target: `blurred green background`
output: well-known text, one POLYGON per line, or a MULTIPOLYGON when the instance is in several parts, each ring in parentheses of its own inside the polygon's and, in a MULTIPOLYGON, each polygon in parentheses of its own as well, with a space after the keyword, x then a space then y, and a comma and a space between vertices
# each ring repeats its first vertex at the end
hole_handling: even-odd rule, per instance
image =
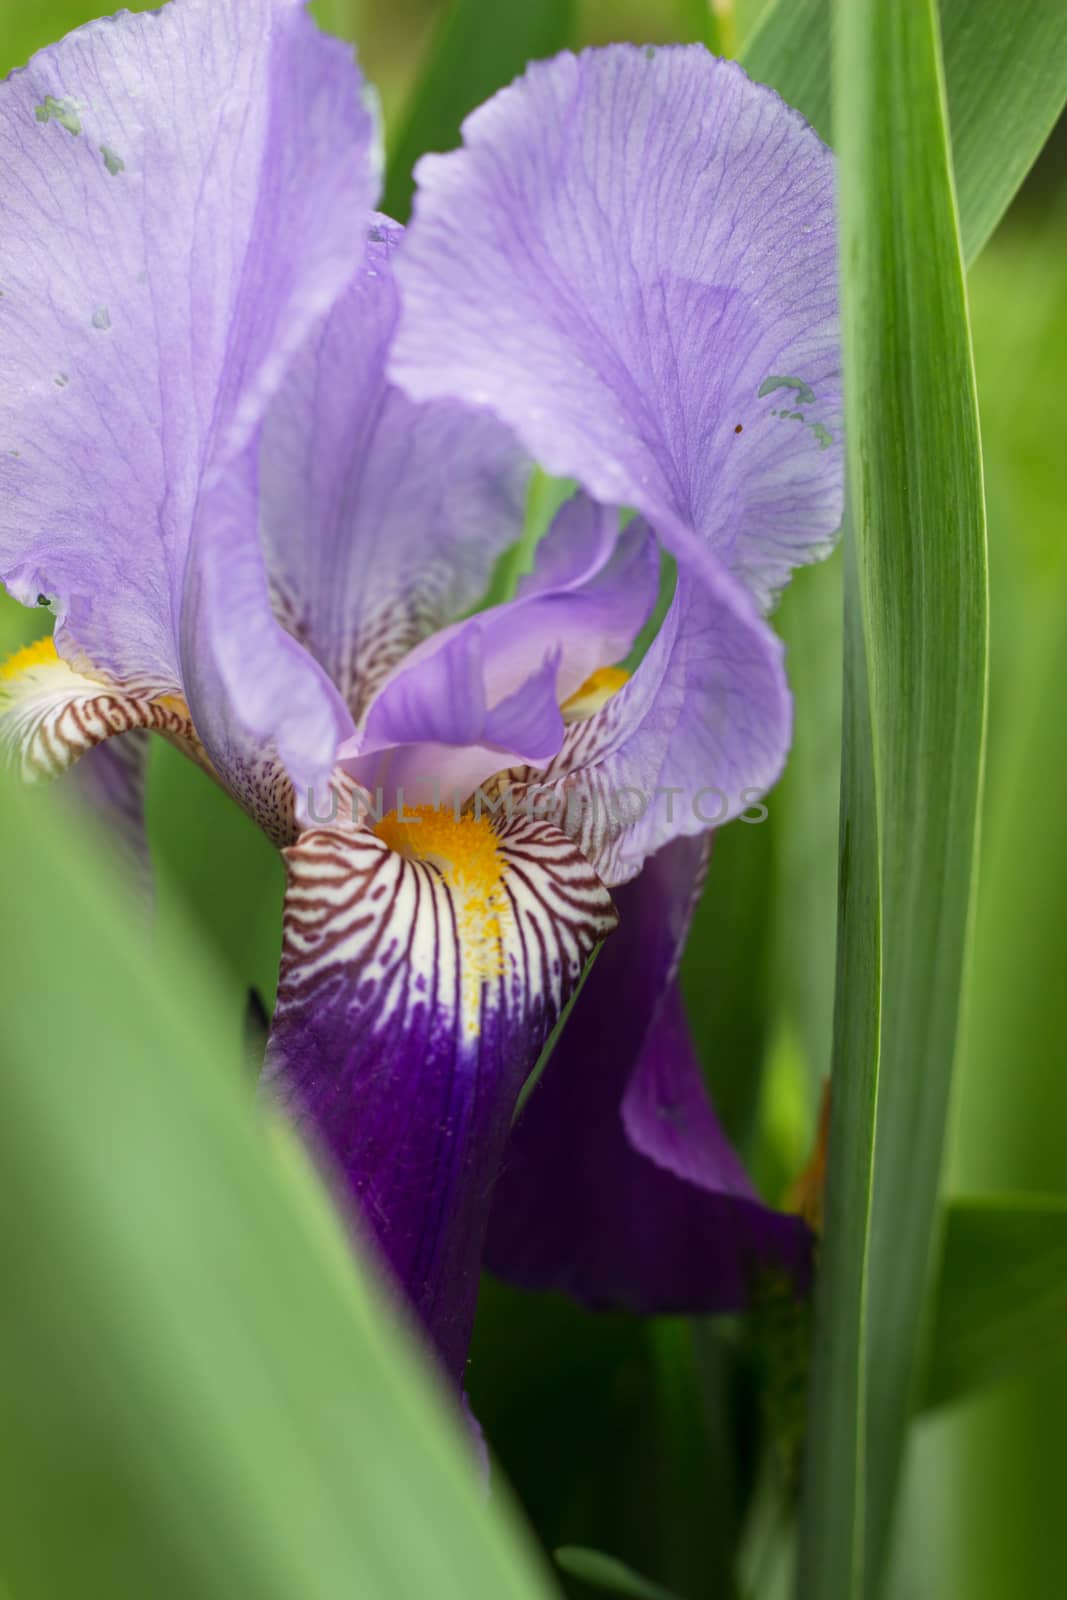
MULTIPOLYGON (((1061 141, 1052 144, 969 278, 987 474, 992 606, 990 739, 976 930, 949 1174, 950 1191, 1067 1191, 1067 988, 1063 981, 1067 855, 1061 798, 1067 790, 1067 471, 1061 393, 1067 359, 1067 203, 1061 141)), ((543 1543, 608 1549, 687 1597, 731 1595, 733 1552, 763 1592, 780 1554, 761 1461, 765 1435, 789 1442, 797 1387, 756 1330, 588 1317, 565 1303, 532 1299, 486 1284, 469 1380, 472 1402, 543 1543)), ((797 748, 764 827, 733 826, 721 837, 684 971, 691 1017, 721 1114, 775 1200, 809 1150, 829 1050, 834 962, 837 782, 840 704, 840 557, 794 580, 808 592, 803 614, 788 594, 780 611, 798 704, 797 748)), ((1062 1508, 1067 1479, 1067 1337, 1046 1365, 917 1423, 897 1547, 893 1600, 999 1600, 1067 1594, 1062 1508)), ((240 1028, 250 987, 271 1003, 280 937, 281 866, 273 850, 200 773, 160 743, 150 771, 149 824, 158 881, 158 937, 164 949, 191 916, 204 948, 217 959, 234 1028, 240 1028)), ((320 0, 321 19, 352 37, 381 93, 389 136, 403 149, 410 98, 436 48, 440 0, 320 0)), ((586 0, 576 11, 574 42, 676 39, 693 8, 663 0, 586 0)), ((95 13, 86 0, 35 0, 32 8, 0 0, 0 70, 95 13)), ((0 598, 0 651, 40 635, 41 619, 0 598)), ((733 15, 727 47, 746 34, 761 6, 754 0, 733 15)))

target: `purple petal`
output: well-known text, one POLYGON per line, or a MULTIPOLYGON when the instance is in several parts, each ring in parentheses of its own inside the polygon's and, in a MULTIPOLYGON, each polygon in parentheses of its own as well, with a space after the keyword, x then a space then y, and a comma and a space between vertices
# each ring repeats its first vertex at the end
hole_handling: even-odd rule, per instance
POLYGON ((464 799, 493 774, 522 762, 540 769, 559 751, 565 730, 560 707, 596 669, 625 657, 654 604, 658 583, 658 559, 654 539, 642 523, 617 536, 615 515, 580 495, 561 510, 539 552, 537 565, 514 601, 479 614, 428 639, 401 663, 369 708, 364 730, 342 754, 354 756, 347 769, 371 791, 381 787, 390 806, 399 786, 413 797, 415 782, 435 783, 437 792, 464 799))
POLYGON ((272 611, 267 576, 255 536, 260 504, 257 467, 258 433, 238 458, 205 487, 198 510, 193 559, 186 575, 181 635, 185 689, 198 735, 230 792, 271 836, 290 841, 292 796, 286 773, 296 790, 297 814, 303 816, 309 799, 320 804, 340 746, 354 731, 354 723, 339 691, 316 660, 280 624, 272 611), (275 820, 271 796, 280 791, 281 816, 275 820))
POLYGON ((615 924, 609 895, 568 840, 546 825, 518 822, 497 835, 487 822, 437 813, 401 830, 404 855, 371 831, 308 831, 286 855, 289 873, 281 981, 268 1058, 268 1082, 336 1167, 454 1378, 461 1380, 475 1304, 489 1197, 518 1092, 594 946, 615 924))
MULTIPOLYGON (((647 857, 673 839, 702 834, 740 814, 776 781, 788 750, 791 733, 791 703, 785 678, 782 646, 741 586, 722 570, 711 584, 680 568, 674 599, 656 639, 630 681, 588 720, 571 726, 558 757, 543 773, 531 779, 530 802, 572 836, 606 883, 619 885, 635 875, 647 857)), ((704 562, 711 577, 713 557, 704 562)))
POLYGON ((159 13, 94 22, 43 52, 0 88, 0 290, 0 574, 23 601, 44 593, 56 602, 62 651, 119 680, 186 692, 217 760, 275 737, 299 778, 330 764, 339 715, 323 676, 306 655, 278 656, 263 584, 250 571, 260 560, 256 521, 233 521, 237 492, 221 488, 232 469, 242 473, 262 415, 293 354, 340 293, 360 252, 373 194, 373 126, 348 49, 318 32, 299 0, 175 0, 159 13))
POLYGON ((426 801, 430 789, 436 805, 444 798, 458 806, 494 773, 517 762, 546 763, 559 749, 564 732, 556 685, 559 671, 559 652, 553 652, 511 692, 491 708, 488 702, 487 644, 482 620, 478 616, 452 633, 443 646, 394 676, 371 707, 364 733, 358 740, 359 757, 346 762, 346 770, 370 791, 381 790, 386 810, 408 801, 426 801))
POLYGON ((802 1221, 764 1207, 719 1127, 695 1057, 674 975, 688 926, 690 906, 701 881, 703 842, 688 839, 671 846, 647 863, 641 878, 617 893, 621 929, 599 955, 553 1055, 511 1135, 494 1198, 485 1259, 492 1270, 528 1289, 559 1289, 594 1307, 620 1306, 643 1313, 723 1311, 742 1307, 762 1271, 785 1272, 799 1291, 807 1287, 811 1239, 802 1221))
POLYGON ((519 581, 516 598, 525 599, 535 595, 578 588, 597 575, 609 560, 616 545, 618 522, 617 514, 597 504, 584 495, 578 494, 564 502, 536 549, 533 570, 519 581))
POLYGON ((493 409, 551 473, 576 477, 598 500, 639 508, 680 557, 706 542, 763 604, 796 566, 825 554, 841 516, 842 472, 832 156, 802 120, 771 91, 697 46, 647 50, 615 46, 537 64, 465 121, 463 150, 420 162, 414 217, 398 268, 405 307, 390 372, 417 399, 450 395, 493 409))
POLYGON ((379 216, 363 248, 362 265, 342 297, 302 350, 266 419, 262 457, 263 536, 276 604, 290 631, 313 651, 358 717, 387 672, 420 641, 473 606, 488 584, 495 558, 522 533, 528 465, 509 431, 492 417, 449 402, 418 407, 385 381, 385 361, 399 309, 391 262, 403 229, 379 216))

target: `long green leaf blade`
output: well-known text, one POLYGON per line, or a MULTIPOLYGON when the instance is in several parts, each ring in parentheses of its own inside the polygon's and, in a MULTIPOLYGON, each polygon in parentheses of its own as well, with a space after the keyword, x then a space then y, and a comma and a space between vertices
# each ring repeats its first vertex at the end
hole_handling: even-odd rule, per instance
POLYGON ((853 563, 845 597, 851 696, 866 682, 871 734, 864 732, 862 704, 849 717, 842 818, 843 892, 835 1040, 836 1097, 831 1124, 830 1220, 817 1309, 814 1392, 797 1592, 833 1600, 876 1592, 919 1353, 969 921, 984 732, 986 617, 985 529, 978 420, 935 9, 929 0, 900 8, 888 0, 848 0, 837 7, 835 120, 841 164, 842 287, 853 563), (862 919, 874 910, 881 928, 880 960, 862 919), (851 893, 847 873, 859 858, 866 894, 851 893), (878 1040, 863 1038, 877 1016, 878 1040))
MULTIPOLYGON (((785 779, 775 798, 790 820, 778 837, 781 966, 789 1017, 804 1048, 812 1086, 810 1114, 814 1121, 819 1084, 829 1061, 833 978, 832 940, 825 938, 835 895, 837 754, 841 723, 841 698, 837 680, 842 652, 840 563, 832 562, 797 577, 782 606, 778 624, 789 646, 796 705, 794 744, 785 779)), ((1057 0, 1025 0, 1007 7, 998 0, 941 0, 944 53, 964 254, 972 261, 1010 202, 1067 98, 1067 8, 1057 0)), ((755 78, 772 84, 829 138, 831 133, 830 52, 830 0, 781 0, 770 7, 744 50, 744 65, 755 78)))
MULTIPOLYGON (((941 0, 940 11, 955 174, 965 259, 972 261, 995 227, 1044 144, 1067 100, 1067 6, 1054 0, 941 0)), ((828 140, 832 139, 830 0, 776 0, 747 46, 743 61, 752 76, 777 88, 828 140)))
POLYGON ((442 22, 427 65, 412 94, 410 108, 389 159, 383 207, 392 216, 404 221, 409 211, 414 185, 412 170, 417 159, 427 150, 448 150, 458 144, 460 124, 467 113, 524 70, 529 60, 553 55, 569 41, 574 15, 574 0, 523 0, 522 5, 505 5, 496 0, 454 0, 442 22))
POLYGON ((4 1427, 0 1463, 1 1578, 21 1600, 78 1594, 120 1600, 280 1600, 419 1595, 465 1600, 537 1600, 551 1593, 499 1507, 486 1503, 469 1438, 362 1270, 306 1158, 256 1109, 220 992, 187 948, 168 945, 168 964, 154 963, 137 922, 117 897, 103 844, 52 803, 12 791, 0 784, 6 911, 17 908, 17 936, 5 944, 0 1011, 0 1270, 5 1300, 0 1335, 4 1427))
POLYGON ((849 529, 845 552, 846 606, 839 882, 839 935, 837 943, 830 1136, 833 1153, 825 1204, 825 1228, 817 1284, 814 1357, 810 1385, 800 1541, 798 1551, 798 1600, 858 1600, 862 1594, 864 1562, 867 1269, 877 1088, 881 1049, 882 961, 882 912, 877 829, 874 824, 877 802, 868 670, 855 540, 849 529))

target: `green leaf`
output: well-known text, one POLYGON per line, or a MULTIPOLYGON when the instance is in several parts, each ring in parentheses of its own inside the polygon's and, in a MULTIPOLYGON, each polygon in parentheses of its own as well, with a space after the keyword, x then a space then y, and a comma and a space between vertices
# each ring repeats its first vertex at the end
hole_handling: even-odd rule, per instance
POLYGON ((523 0, 522 5, 505 5, 496 0, 454 0, 441 23, 425 69, 412 92, 410 107, 389 159, 383 209, 401 221, 408 216, 414 185, 412 168, 426 150, 446 151, 458 145, 461 121, 474 108, 523 71, 530 60, 552 55, 567 44, 573 26, 574 0, 523 0))
POLYGON ((0 1247, 4 1443, 0 1458, 0 1535, 5 1581, 19 1600, 70 1594, 161 1600, 426 1595, 464 1600, 543 1600, 550 1591, 500 1503, 486 1503, 469 1433, 364 1270, 309 1164, 289 1133, 269 1122, 246 1087, 238 1046, 226 1047, 228 1017, 210 970, 175 942, 165 965, 154 960, 128 907, 117 897, 104 844, 48 799, 0 787, 7 905, 18 909, 18 938, 7 941, 0 976, 0 1207, 6 1220, 0 1247))
POLYGON ((876 1592, 919 1357, 969 920, 984 733, 987 622, 985 532, 979 431, 935 10, 931 0, 841 0, 836 15, 835 122, 840 160, 842 292, 850 503, 853 511, 846 576, 846 729, 841 828, 841 903, 827 1227, 818 1293, 806 1490, 799 1554, 798 1593, 834 1600, 876 1592))
MULTIPOLYGON (((10 69, 24 65, 35 51, 57 40, 65 34, 110 9, 98 0, 36 0, 32 6, 23 5, 20 0, 0 0, 0 74, 6 74, 10 69)), ((154 8, 158 0, 131 0, 125 8, 136 12, 154 8)))
POLYGON ((925 1406, 937 1406, 1040 1363, 1064 1359, 1063 1333, 1067 1323, 1067 1196, 1018 1194, 954 1199, 947 1207, 944 1254, 936 1298, 925 1406))
POLYGON ((787 643, 790 684, 794 698, 793 744, 782 780, 768 800, 775 851, 773 908, 776 922, 775 988, 800 1048, 811 1136, 831 1055, 837 897, 838 818, 842 713, 842 606, 840 557, 820 568, 798 574, 784 597, 775 623, 787 643))
POLYGON ((702 43, 717 53, 723 52, 712 10, 711 0, 675 0, 677 42, 695 42, 702 43))
POLYGON ((736 822, 715 835, 707 883, 696 908, 680 971, 683 996, 700 1060, 706 1064, 716 1108, 731 1138, 744 1149, 753 1131, 772 1013, 768 993, 768 965, 773 854, 777 818, 774 795, 767 802, 768 817, 760 823, 736 822))
MULTIPOLYGON (((836 818, 841 701, 839 679, 842 648, 841 563, 834 561, 797 576, 783 603, 778 625, 787 643, 796 704, 794 740, 786 775, 771 803, 788 825, 776 829, 779 966, 789 1014, 806 1055, 814 1119, 819 1084, 829 1061, 833 968, 831 924, 837 865, 836 818)), ((1009 7, 996 0, 941 0, 944 63, 953 132, 953 154, 965 257, 973 261, 1035 159, 1067 96, 1067 9, 1055 0, 1025 0, 1009 7)), ((755 78, 772 84, 828 138, 831 133, 830 50, 830 0, 779 0, 764 15, 742 54, 745 67, 755 78)), ((1018 427, 1029 427, 1027 409, 1017 405, 1018 427)))
POLYGON ((636 1600, 676 1600, 675 1596, 659 1585, 643 1577, 618 1559, 595 1550, 574 1546, 566 1546, 556 1550, 555 1557, 561 1569, 593 1587, 636 1600))
MULTIPOLYGON (((940 11, 955 174, 965 258, 972 261, 995 227, 1049 135, 1067 99, 1067 7, 1054 0, 941 0, 940 11)), ((831 0, 778 0, 762 20, 744 52, 744 65, 755 79, 771 84, 829 140, 832 132, 830 53, 831 0)))
POLYGON ((152 740, 146 799, 147 820, 155 880, 155 934, 164 954, 170 942, 187 938, 191 919, 203 948, 217 963, 218 974, 228 985, 232 1016, 243 1014, 249 989, 254 988, 269 1008, 273 1006, 280 955, 284 869, 279 853, 227 793, 181 753, 161 740, 152 740))

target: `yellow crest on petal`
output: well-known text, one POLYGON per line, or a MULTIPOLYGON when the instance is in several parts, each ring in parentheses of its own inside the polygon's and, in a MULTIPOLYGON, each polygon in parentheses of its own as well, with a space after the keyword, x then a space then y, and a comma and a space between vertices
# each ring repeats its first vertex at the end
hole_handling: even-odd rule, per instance
POLYGON ((602 708, 628 681, 630 675, 624 668, 615 666, 599 668, 560 706, 565 724, 586 720, 602 708))
POLYGON ((498 837, 488 819, 445 806, 422 805, 403 810, 403 816, 394 810, 381 819, 373 831, 388 847, 409 859, 424 862, 436 868, 450 892, 456 915, 456 925, 461 958, 464 1005, 468 1032, 477 1034, 479 1004, 482 986, 488 980, 504 975, 503 944, 511 909, 504 886, 505 865, 498 837))
POLYGON ((53 635, 48 635, 43 638, 17 651, 0 664, 0 680, 15 680, 34 667, 56 665, 59 661, 53 635))

